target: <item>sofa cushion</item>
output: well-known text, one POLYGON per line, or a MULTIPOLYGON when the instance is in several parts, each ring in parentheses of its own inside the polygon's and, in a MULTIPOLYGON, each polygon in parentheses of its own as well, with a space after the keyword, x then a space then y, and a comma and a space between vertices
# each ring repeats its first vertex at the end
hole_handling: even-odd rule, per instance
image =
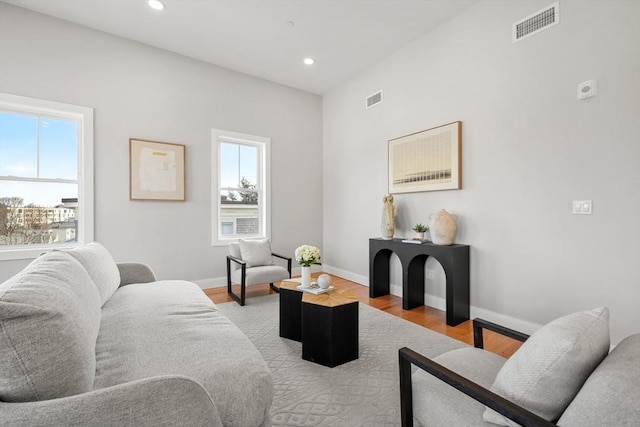
POLYGON ((100 301, 98 292, 89 275, 79 262, 67 253, 54 251, 43 255, 34 261, 21 272, 0 285, 0 401, 19 402, 45 400, 77 394, 92 390, 95 376, 95 346, 100 323, 100 301))
POLYGON ((575 398, 568 407, 558 422, 558 426, 637 426, 640 419, 640 334, 629 336, 617 345, 595 370, 587 380, 575 398))
POLYGON ((211 395, 219 410, 224 426, 258 426, 268 417, 273 395, 273 384, 269 369, 258 351, 244 334, 222 314, 198 286, 190 282, 169 280, 143 284, 132 284, 119 288, 112 297, 103 307, 103 316, 96 348, 97 366, 95 388, 103 388, 129 381, 161 375, 184 375, 200 383, 211 395))
MULTIPOLYGON (((451 386, 428 373, 418 369, 412 376, 414 417, 422 426, 436 427, 463 426, 467 427, 492 425, 483 421, 482 414, 485 408, 482 404, 460 392, 451 386)), ((467 347, 450 351, 436 357, 432 360, 486 388, 490 387, 497 373, 504 363, 506 359, 493 353, 471 347, 467 347)))
POLYGON ((272 265, 273 261, 271 250, 270 240, 268 239, 247 240, 239 239, 238 242, 240 249, 242 260, 246 262, 247 266, 248 267, 272 265))
MULTIPOLYGON (((555 320, 536 331, 507 361, 498 373, 490 390, 550 421, 558 418, 576 395, 586 379, 607 354, 609 349, 609 313, 606 306, 592 310, 574 313, 555 320)), ((484 413, 484 420, 501 425, 517 425, 488 407, 484 413)))
POLYGON ((117 266, 111 255, 105 247, 97 242, 93 242, 68 251, 67 252, 79 261, 85 268, 95 284, 100 295, 101 303, 104 304, 113 294, 120 284, 120 274, 117 266))

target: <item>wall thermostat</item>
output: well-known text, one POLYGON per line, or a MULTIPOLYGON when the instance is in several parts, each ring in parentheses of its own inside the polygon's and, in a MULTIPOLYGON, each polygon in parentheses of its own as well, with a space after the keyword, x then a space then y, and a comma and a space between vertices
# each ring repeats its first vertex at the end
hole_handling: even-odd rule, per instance
POLYGON ((577 99, 579 100, 589 98, 595 96, 597 93, 597 80, 590 80, 579 83, 577 89, 577 99))

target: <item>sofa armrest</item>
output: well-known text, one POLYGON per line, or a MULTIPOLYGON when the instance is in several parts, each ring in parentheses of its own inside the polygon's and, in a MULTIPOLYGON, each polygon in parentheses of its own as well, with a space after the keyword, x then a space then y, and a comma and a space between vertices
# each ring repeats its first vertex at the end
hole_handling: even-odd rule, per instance
MULTIPOLYGON (((404 347, 399 350, 400 387, 401 407, 401 422, 403 427, 413 427, 413 409, 411 365, 414 365, 486 406, 524 427, 552 427, 554 424, 525 409, 456 373, 408 348, 404 347)), ((451 410, 455 410, 453 401, 451 410)))
POLYGON ((218 411, 210 396, 200 384, 190 378, 177 376, 162 376, 133 381, 119 385, 63 398, 37 402, 11 403, 0 402, 0 425, 5 426, 90 426, 163 426, 178 425, 201 426, 222 426, 218 411))
POLYGON ((483 349, 483 329, 487 329, 507 337, 515 339, 522 342, 526 341, 529 337, 529 335, 508 328, 476 317, 473 321, 473 325, 474 347, 481 349, 483 349))
POLYGON ((117 263, 120 274, 121 280, 120 286, 123 286, 134 283, 147 283, 156 281, 156 277, 152 270, 148 265, 140 263, 117 263))

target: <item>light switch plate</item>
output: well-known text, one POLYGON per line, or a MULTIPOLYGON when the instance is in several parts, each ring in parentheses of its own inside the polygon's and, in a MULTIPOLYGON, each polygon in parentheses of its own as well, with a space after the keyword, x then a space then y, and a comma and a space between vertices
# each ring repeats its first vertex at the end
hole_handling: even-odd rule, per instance
POLYGON ((588 215, 592 214, 592 201, 590 200, 574 200, 572 203, 572 213, 575 214, 584 215, 588 215))

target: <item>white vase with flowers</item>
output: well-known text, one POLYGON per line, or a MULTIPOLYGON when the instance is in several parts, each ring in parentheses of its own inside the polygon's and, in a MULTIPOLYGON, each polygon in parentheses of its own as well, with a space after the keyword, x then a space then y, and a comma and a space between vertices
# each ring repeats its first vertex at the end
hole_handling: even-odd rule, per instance
POLYGON ((321 258, 321 253, 318 247, 307 245, 302 245, 295 250, 295 261, 301 265, 301 286, 304 288, 309 288, 311 284, 311 265, 317 263, 321 258))

